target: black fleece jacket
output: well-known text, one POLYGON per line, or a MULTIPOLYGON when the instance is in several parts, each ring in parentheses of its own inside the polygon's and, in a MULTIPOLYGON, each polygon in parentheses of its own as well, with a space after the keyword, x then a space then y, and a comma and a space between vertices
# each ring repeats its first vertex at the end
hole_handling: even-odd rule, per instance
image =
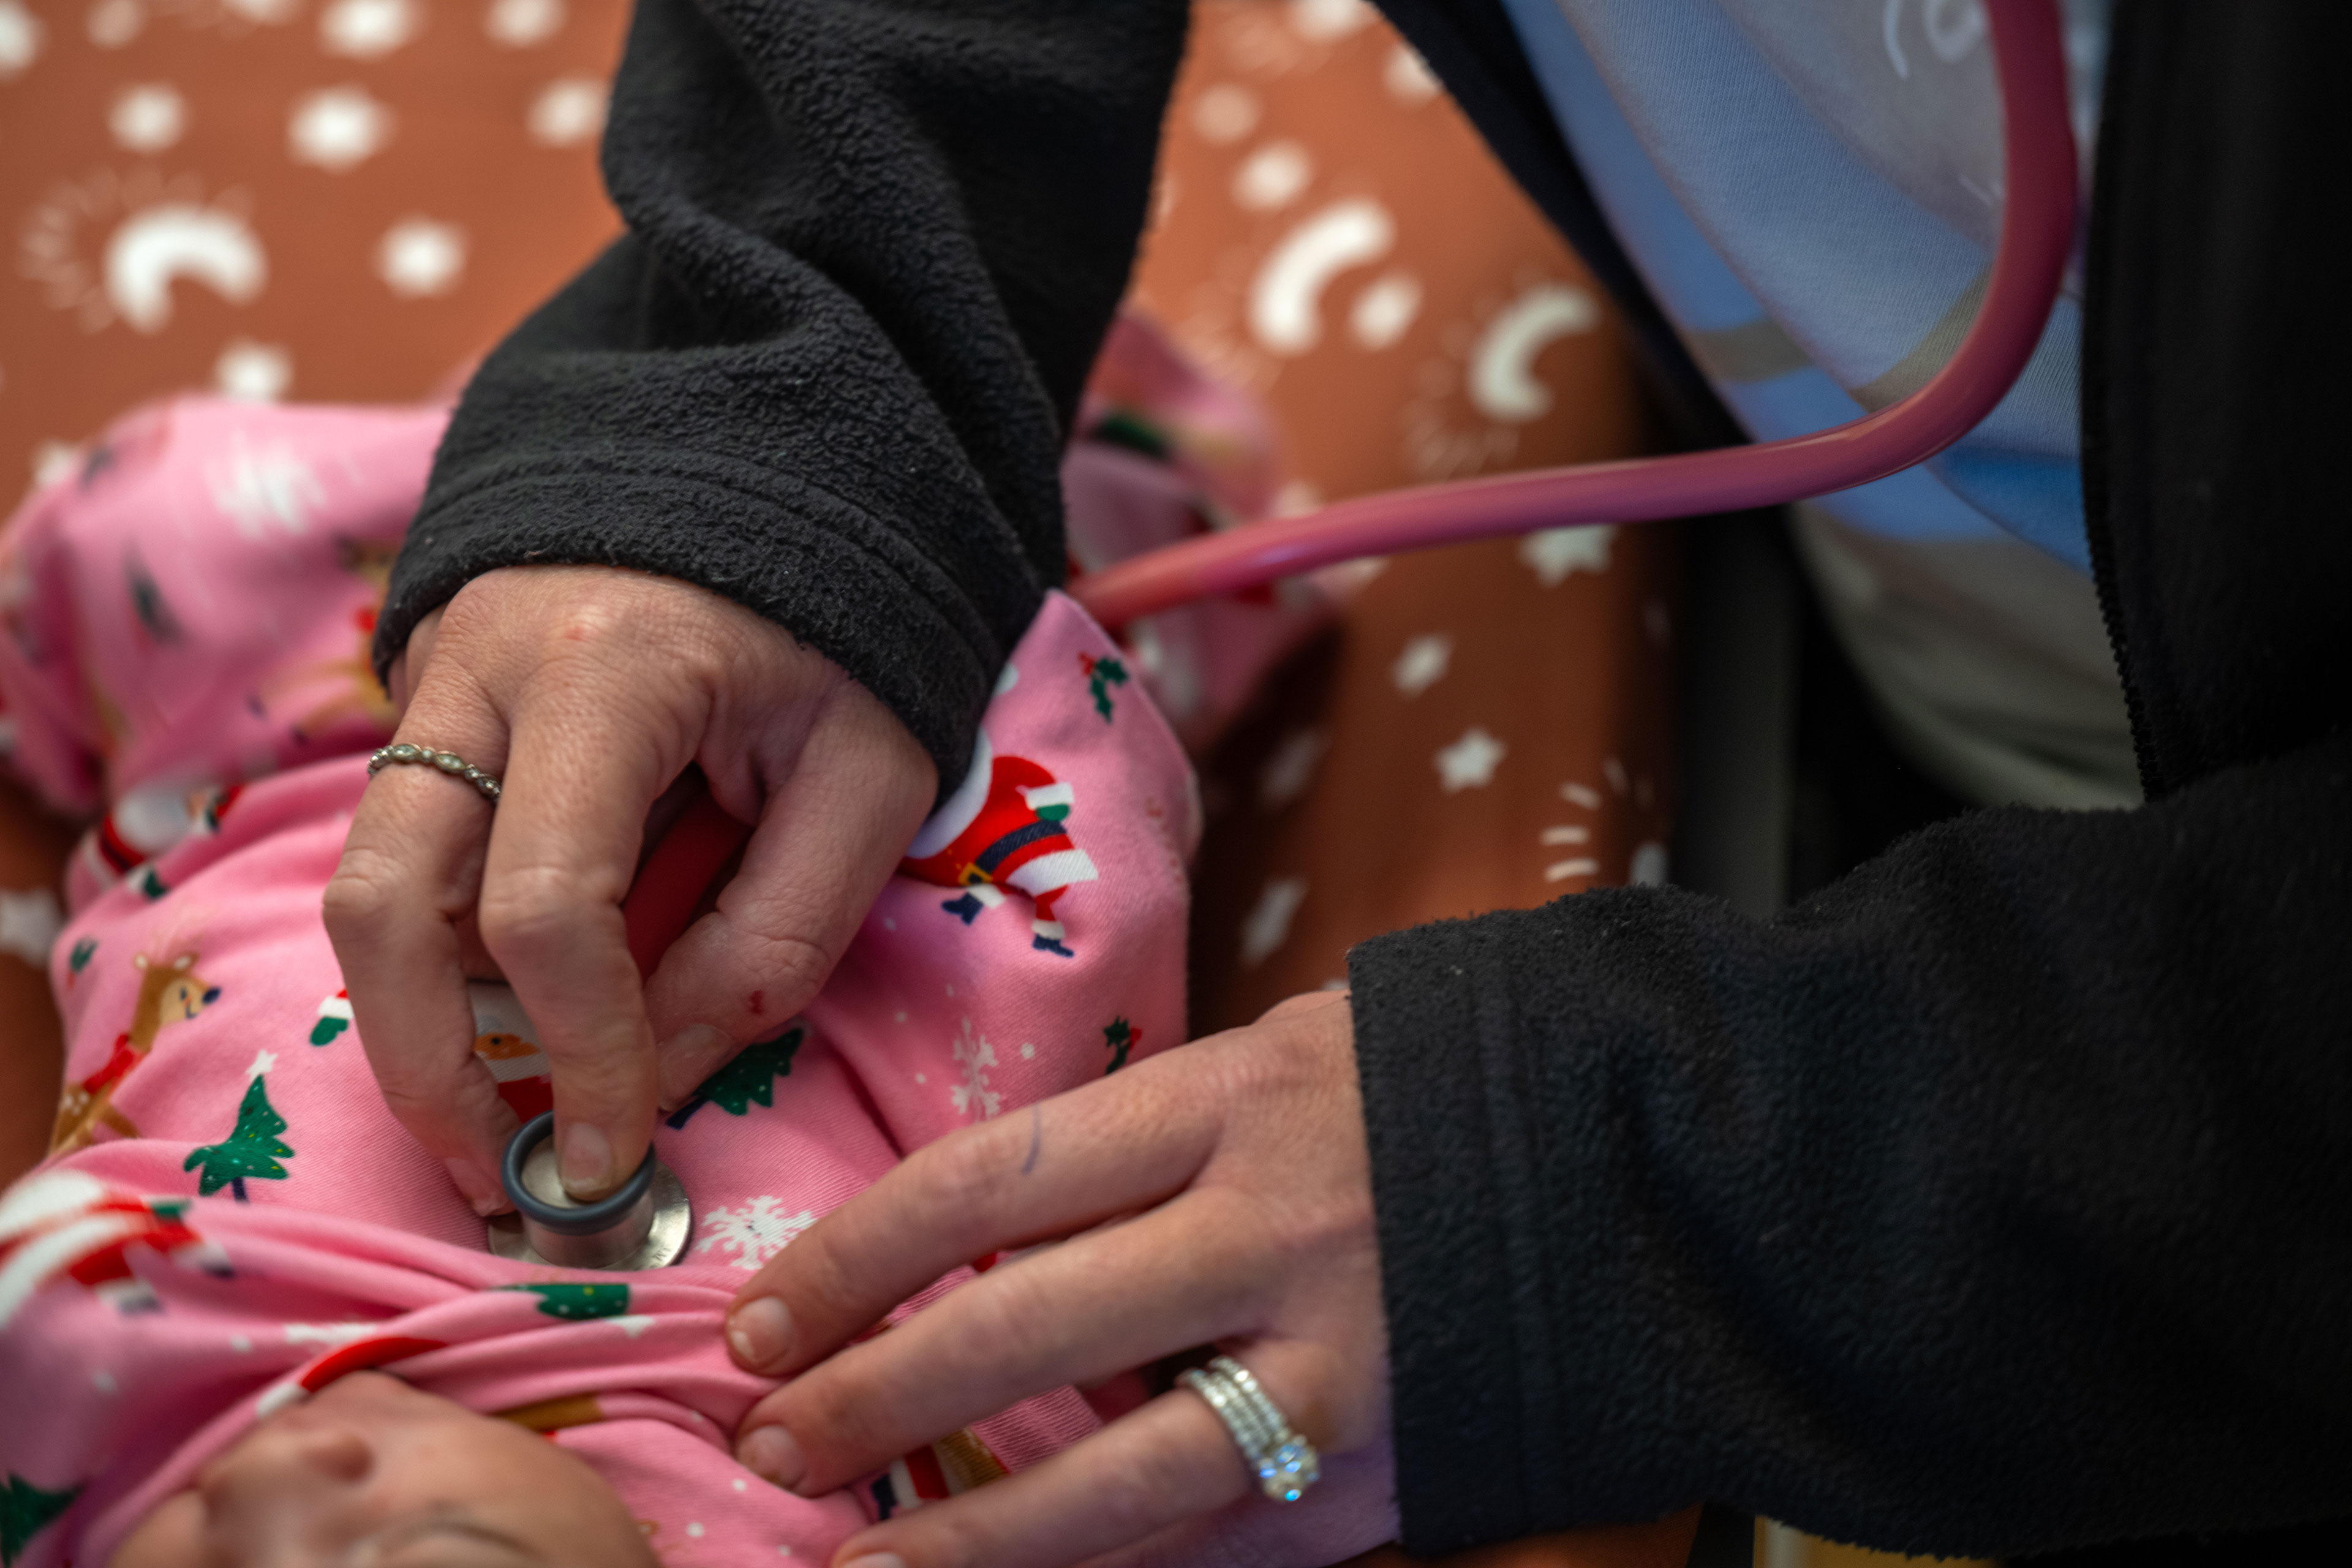
MULTIPOLYGON (((1915 1551, 1998 1554, 2173 1531, 2243 1530, 2352 1510, 2352 663, 2342 621, 2352 550, 2336 471, 2352 339, 2326 214, 2339 191, 2352 16, 2331 0, 2182 0, 2117 8, 2090 258, 2084 466, 2096 574, 2131 700, 2150 805, 2131 813, 1978 812, 1930 830, 1770 922, 1671 889, 1608 890, 1366 942, 1350 963, 1391 1341, 1400 1498, 1408 1546, 1424 1552, 1717 1500, 1843 1538, 1915 1551)), ((632 231, 492 355, 467 393, 395 576, 378 654, 474 574, 521 561, 608 561, 701 582, 774 617, 876 689, 956 780, 996 668, 1062 563, 1056 462, 1082 378, 1127 276, 1184 23, 1181 0, 641 0, 604 148, 608 181, 632 231)), ((1505 162, 1622 297, 1668 393, 1695 420, 1719 417, 1594 211, 1496 0, 1386 0, 1505 162)))

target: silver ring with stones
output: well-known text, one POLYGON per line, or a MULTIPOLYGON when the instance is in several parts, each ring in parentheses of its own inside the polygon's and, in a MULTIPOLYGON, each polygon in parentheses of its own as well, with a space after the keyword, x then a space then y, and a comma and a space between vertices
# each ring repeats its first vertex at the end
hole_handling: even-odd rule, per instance
POLYGON ((372 753, 367 770, 371 778, 389 764, 414 764, 429 766, 468 784, 493 804, 499 799, 502 787, 499 779, 468 763, 455 753, 404 742, 389 745, 372 753))
POLYGON ((1297 1433, 1248 1369, 1229 1356, 1217 1355, 1204 1368, 1186 1370, 1177 1381, 1202 1396, 1220 1418, 1267 1498, 1277 1502, 1297 1502, 1319 1478, 1319 1457, 1312 1444, 1297 1433))

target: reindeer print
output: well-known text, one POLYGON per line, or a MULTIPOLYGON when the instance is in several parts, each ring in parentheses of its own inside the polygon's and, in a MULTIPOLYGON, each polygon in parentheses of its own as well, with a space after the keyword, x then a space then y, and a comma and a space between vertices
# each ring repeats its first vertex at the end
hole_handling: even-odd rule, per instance
POLYGON ((145 953, 132 959, 142 974, 130 1028, 118 1037, 112 1054, 97 1073, 65 1087, 51 1145, 52 1155, 74 1152, 93 1143, 101 1126, 127 1138, 139 1136, 136 1123, 113 1106, 118 1089, 152 1048, 158 1035, 168 1025, 192 1020, 219 998, 221 992, 194 970, 197 954, 191 950, 163 963, 152 963, 145 953))

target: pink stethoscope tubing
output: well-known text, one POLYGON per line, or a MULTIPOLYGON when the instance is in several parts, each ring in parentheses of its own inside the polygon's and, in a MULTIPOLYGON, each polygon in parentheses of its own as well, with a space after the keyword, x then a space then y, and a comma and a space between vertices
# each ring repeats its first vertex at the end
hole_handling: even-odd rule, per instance
POLYGON ((1920 463, 1961 438, 1998 405, 2031 360, 2061 286, 2074 239, 2076 156, 2069 119, 2065 67, 2055 0, 1985 0, 2003 105, 2005 195, 2000 237, 1984 300, 1958 352, 1925 386, 1880 411, 1811 435, 1742 447, 1506 475, 1381 493, 1161 548, 1076 579, 1068 592, 1107 626, 1206 596, 1232 593, 1343 561, 1550 528, 1642 521, 1759 508, 1847 489, 1920 463))

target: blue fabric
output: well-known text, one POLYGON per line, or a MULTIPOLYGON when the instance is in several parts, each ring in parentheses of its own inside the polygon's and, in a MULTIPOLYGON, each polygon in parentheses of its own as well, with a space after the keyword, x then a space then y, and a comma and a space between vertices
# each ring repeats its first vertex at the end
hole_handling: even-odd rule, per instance
MULTIPOLYGON (((1601 205, 1667 315, 1687 339, 1729 410, 1758 440, 1806 433, 1859 416, 1862 393, 1906 362, 1967 300, 1990 264, 1985 244, 1889 177, 1894 160, 1865 155, 1885 122, 1830 124, 1719 0, 1505 0, 1566 135, 1601 205), (1713 374, 1708 340, 1769 321, 1792 347, 1784 368, 1769 361, 1753 377, 1713 374)), ((2011 533, 2088 574, 2075 414, 2080 302, 2063 295, 2026 373, 1989 417, 1952 449, 1920 468, 1825 500, 1824 508, 1846 524, 1893 539, 1948 540, 2011 533)), ((1843 30, 1879 24, 1880 6, 1811 0, 1773 20, 1779 33, 1843 30)), ((1862 81, 1859 91, 1897 93, 1936 59, 1924 43, 1883 55, 1885 82, 1862 81)), ((1890 44, 1905 6, 1892 0, 1883 15, 1890 44)), ((1990 73, 1980 65, 1980 100, 1992 103, 1990 73)))

